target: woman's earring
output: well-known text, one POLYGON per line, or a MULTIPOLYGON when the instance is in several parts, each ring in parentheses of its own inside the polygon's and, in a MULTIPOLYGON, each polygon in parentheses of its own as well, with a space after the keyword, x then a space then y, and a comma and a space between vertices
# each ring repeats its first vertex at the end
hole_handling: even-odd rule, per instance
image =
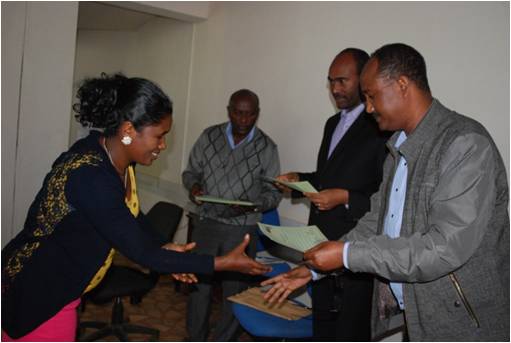
POLYGON ((121 139, 121 142, 125 145, 130 145, 132 142, 132 138, 130 136, 126 135, 121 139))

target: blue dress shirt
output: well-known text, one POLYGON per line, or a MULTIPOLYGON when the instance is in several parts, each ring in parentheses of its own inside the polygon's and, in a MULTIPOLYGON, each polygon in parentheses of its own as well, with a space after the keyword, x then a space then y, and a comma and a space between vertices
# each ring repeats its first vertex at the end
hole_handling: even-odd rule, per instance
MULTIPOLYGON (((384 219, 384 234, 392 238, 396 238, 400 236, 406 192, 407 176, 407 163, 404 157, 401 156, 393 179, 391 191, 389 199, 388 209, 384 219)), ((404 310, 404 303, 403 298, 402 283, 390 282, 390 287, 396 299, 401 310, 404 310)), ((349 242, 346 242, 344 247, 343 254, 344 267, 349 269, 348 262, 348 258, 349 242)), ((397 148, 407 139, 406 133, 402 130, 394 146, 397 148)))
POLYGON ((226 133, 229 144, 232 150, 233 149, 234 149, 239 145, 246 141, 249 142, 253 139, 255 130, 255 125, 253 126, 251 130, 245 138, 237 144, 235 144, 234 139, 232 132, 232 126, 231 122, 229 122, 226 128, 226 133))

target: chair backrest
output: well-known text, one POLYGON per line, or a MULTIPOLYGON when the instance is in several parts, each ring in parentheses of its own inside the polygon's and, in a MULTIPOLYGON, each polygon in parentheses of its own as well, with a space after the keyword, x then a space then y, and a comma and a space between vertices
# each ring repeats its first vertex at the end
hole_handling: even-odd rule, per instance
MULTIPOLYGON (((262 213, 261 223, 278 226, 280 226, 280 220, 277 208, 262 213)), ((256 247, 256 251, 259 252, 267 249, 268 246, 271 245, 271 242, 268 237, 267 237, 258 230, 257 229, 258 237, 256 247)))
POLYGON ((266 224, 280 226, 280 221, 279 214, 277 209, 273 209, 267 211, 262 214, 262 218, 261 222, 266 224))
POLYGON ((166 239, 166 241, 171 242, 182 218, 183 210, 180 206, 169 202, 164 201, 160 201, 151 208, 146 215, 147 219, 158 234, 166 239))

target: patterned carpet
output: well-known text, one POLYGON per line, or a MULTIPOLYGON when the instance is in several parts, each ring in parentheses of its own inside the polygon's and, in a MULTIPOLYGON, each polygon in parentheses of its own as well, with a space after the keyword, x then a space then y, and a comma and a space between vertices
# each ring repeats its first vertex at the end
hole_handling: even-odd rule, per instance
MULTIPOLYGON (((174 282, 171 276, 162 276, 156 286, 149 294, 145 296, 140 304, 136 305, 131 305, 128 298, 123 299, 124 311, 125 318, 131 323, 154 328, 160 330, 160 341, 184 341, 187 335, 185 326, 186 316, 187 291, 186 286, 182 287, 180 292, 175 292, 174 282)), ((85 306, 85 310, 79 314, 81 321, 95 320, 109 322, 112 308, 112 302, 101 305, 96 305, 88 301, 85 306)), ((212 313, 210 320, 210 327, 213 327, 220 314, 220 306, 221 288, 215 288, 213 296, 212 313)), ((148 341, 147 335, 135 334, 130 334, 129 337, 131 341, 148 341)), ((253 339, 244 331, 239 338, 239 341, 253 341, 253 339)), ((124 264, 131 264, 122 257, 115 257, 115 263, 124 264)), ((117 341, 114 335, 106 338, 102 341, 117 341)), ((92 332, 92 330, 86 329, 85 334, 92 332)))

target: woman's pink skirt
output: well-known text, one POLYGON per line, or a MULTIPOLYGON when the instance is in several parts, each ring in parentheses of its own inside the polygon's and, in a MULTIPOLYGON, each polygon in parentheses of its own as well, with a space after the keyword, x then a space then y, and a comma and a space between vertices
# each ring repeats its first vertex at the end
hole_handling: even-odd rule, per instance
POLYGON ((63 308, 54 316, 42 324, 34 330, 21 338, 15 339, 10 338, 3 330, 2 333, 2 341, 6 342, 37 341, 43 342, 50 341, 64 342, 67 341, 75 341, 76 330, 77 326, 77 313, 76 309, 80 303, 80 299, 76 299, 63 308))

